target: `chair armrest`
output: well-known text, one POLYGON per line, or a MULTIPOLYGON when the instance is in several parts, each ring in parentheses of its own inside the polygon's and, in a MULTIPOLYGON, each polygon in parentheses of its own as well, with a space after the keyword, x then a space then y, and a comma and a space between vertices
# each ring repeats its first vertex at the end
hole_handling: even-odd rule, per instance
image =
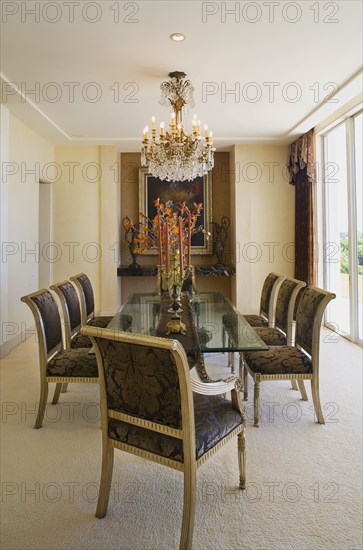
POLYGON ((234 390, 240 390, 241 384, 240 380, 236 376, 231 376, 224 380, 218 381, 205 382, 201 381, 198 375, 196 368, 195 367, 190 370, 190 375, 192 390, 197 393, 205 395, 220 395, 228 392, 234 390))
POLYGON ((232 404, 233 408, 242 414, 244 425, 246 425, 246 418, 245 407, 241 399, 240 393, 242 386, 240 379, 234 376, 231 376, 224 380, 212 382, 204 382, 200 380, 196 369, 195 367, 190 370, 190 375, 192 390, 197 393, 205 395, 221 395, 231 391, 232 404))

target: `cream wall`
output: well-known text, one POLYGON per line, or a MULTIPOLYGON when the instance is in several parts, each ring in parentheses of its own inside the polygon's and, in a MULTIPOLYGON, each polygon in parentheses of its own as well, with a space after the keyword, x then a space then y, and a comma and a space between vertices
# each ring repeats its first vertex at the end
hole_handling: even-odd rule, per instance
POLYGON ((6 353, 21 341, 21 332, 34 325, 32 316, 27 307, 20 300, 22 295, 38 290, 38 271, 41 252, 38 247, 39 235, 39 181, 44 173, 51 174, 54 160, 54 147, 11 114, 3 105, 1 109, 2 121, 1 146, 2 156, 2 176, 1 180, 2 192, 2 263, 1 268, 2 328, 1 335, 2 353, 6 353))
MULTIPOLYGON (((14 173, 1 181, 2 215, 2 238, 6 244, 7 257, 3 255, 1 268, 2 282, 1 310, 2 316, 2 352, 8 350, 19 342, 22 329, 33 326, 33 320, 26 306, 20 302, 20 296, 39 289, 39 256, 34 251, 39 240, 39 178, 51 180, 52 211, 51 216, 51 247, 46 250, 50 255, 50 283, 62 280, 80 271, 88 273, 95 291, 96 313, 113 314, 120 302, 120 293, 116 273, 119 257, 120 192, 119 167, 116 148, 112 146, 68 147, 54 147, 13 116, 2 106, 2 132, 1 151, 3 163, 14 163, 9 166, 14 173), (25 173, 32 168, 33 173, 25 173)), ((294 188, 288 184, 285 167, 287 152, 287 146, 240 145, 234 147, 230 153, 230 207, 232 247, 236 252, 236 277, 232 279, 231 298, 242 312, 257 311, 262 284, 267 273, 274 270, 289 276, 294 272, 293 250, 294 232, 294 188)))
POLYGON ((239 145, 234 147, 231 156, 231 210, 236 242, 236 269, 235 286, 232 295, 239 310, 246 313, 258 311, 262 284, 268 272, 275 271, 290 277, 294 275, 294 208, 295 194, 294 187, 289 184, 286 170, 287 146, 265 145, 239 145))
POLYGON ((113 314, 120 302, 117 277, 117 267, 119 260, 119 170, 115 146, 77 147, 54 147, 13 116, 2 105, 1 110, 1 156, 2 170, 1 193, 1 226, 2 248, 1 277, 1 355, 4 355, 25 338, 27 330, 33 330, 34 322, 30 311, 20 300, 21 296, 35 291, 82 271, 90 277, 95 293, 95 313, 113 314), (40 180, 50 181, 50 205, 45 217, 50 223, 48 240, 39 221, 40 180), (47 282, 40 267, 43 260, 49 266, 47 282))
POLYGON ((60 177, 53 187, 53 237, 60 253, 60 259, 53 264, 53 282, 64 280, 77 273, 84 272, 90 279, 94 290, 96 313, 113 314, 118 304, 117 278, 118 250, 118 167, 116 163, 116 149, 112 147, 89 146, 91 147, 56 147, 55 157, 60 177))

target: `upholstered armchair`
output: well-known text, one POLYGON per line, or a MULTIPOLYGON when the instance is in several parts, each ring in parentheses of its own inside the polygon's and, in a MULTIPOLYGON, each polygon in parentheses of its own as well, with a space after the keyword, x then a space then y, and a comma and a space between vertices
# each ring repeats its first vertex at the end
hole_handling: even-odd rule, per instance
MULTIPOLYGON (((310 379, 314 407, 318 422, 324 425, 324 419, 321 408, 319 392, 319 348, 321 324, 324 311, 328 304, 336 295, 313 286, 309 286, 304 289, 299 302, 296 317, 296 326, 295 345, 277 346, 271 346, 267 352, 245 352, 243 366, 245 371, 244 378, 245 397, 247 398, 247 372, 251 375, 254 381, 254 426, 259 426, 259 407, 260 385, 261 381, 295 380, 299 382, 310 379)), ((304 389, 302 395, 303 399, 308 399, 304 389)))
POLYGON ((96 516, 101 519, 107 512, 113 468, 114 448, 119 449, 175 469, 184 474, 184 502, 180 545, 180 549, 191 549, 192 543, 195 509, 196 470, 223 445, 237 435, 240 477, 239 486, 242 490, 245 486, 245 444, 244 440, 245 418, 243 405, 236 387, 237 380, 233 376, 228 382, 202 383, 195 369, 190 372, 185 350, 178 341, 165 338, 149 337, 122 332, 116 334, 110 330, 86 326, 81 331, 90 338, 95 347, 100 375, 102 424, 102 470, 96 516), (232 391, 232 401, 221 397, 226 391, 232 391))
POLYGON ((79 294, 79 296, 81 307, 81 321, 82 325, 88 324, 92 326, 97 326, 103 328, 107 327, 113 317, 111 316, 95 316, 94 311, 95 307, 94 302, 94 294, 90 279, 83 272, 69 278, 75 285, 79 294))
POLYGON ((20 299, 29 306, 35 319, 38 343, 40 375, 40 399, 35 428, 41 428, 47 402, 49 383, 56 383, 52 404, 57 404, 63 385, 71 382, 84 383, 99 383, 96 357, 89 354, 89 349, 64 349, 62 339, 61 321, 57 305, 53 296, 48 290, 44 289, 25 296, 20 299))

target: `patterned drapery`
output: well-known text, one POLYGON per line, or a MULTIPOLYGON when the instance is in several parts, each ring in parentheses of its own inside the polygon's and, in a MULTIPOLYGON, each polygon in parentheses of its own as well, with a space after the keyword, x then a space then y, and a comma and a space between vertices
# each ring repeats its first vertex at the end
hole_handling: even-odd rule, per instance
POLYGON ((315 188, 316 183, 315 174, 315 165, 314 132, 310 130, 291 144, 289 148, 288 161, 287 165, 290 175, 290 183, 295 186, 295 277, 305 282, 309 285, 315 284, 316 278, 316 267, 314 245, 314 222, 315 188))

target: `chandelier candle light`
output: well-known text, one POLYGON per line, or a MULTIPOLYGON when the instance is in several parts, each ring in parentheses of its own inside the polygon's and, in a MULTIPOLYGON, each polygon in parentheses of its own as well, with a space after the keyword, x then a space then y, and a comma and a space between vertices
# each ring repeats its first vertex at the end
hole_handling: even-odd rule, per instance
POLYGON ((151 139, 149 135, 149 129, 147 125, 143 132, 141 155, 141 164, 148 167, 150 173, 161 180, 174 181, 194 180, 196 177, 205 175, 208 171, 212 170, 214 165, 214 158, 213 135, 205 124, 205 139, 201 135, 201 121, 194 115, 192 123, 192 131, 188 133, 182 122, 182 111, 184 106, 194 107, 193 86, 189 80, 185 80, 186 74, 182 72, 177 71, 169 73, 170 81, 166 81, 161 84, 161 105, 172 108, 171 119, 168 128, 165 132, 165 122, 160 122, 159 136, 157 137, 155 117, 152 117, 151 132, 151 139))

